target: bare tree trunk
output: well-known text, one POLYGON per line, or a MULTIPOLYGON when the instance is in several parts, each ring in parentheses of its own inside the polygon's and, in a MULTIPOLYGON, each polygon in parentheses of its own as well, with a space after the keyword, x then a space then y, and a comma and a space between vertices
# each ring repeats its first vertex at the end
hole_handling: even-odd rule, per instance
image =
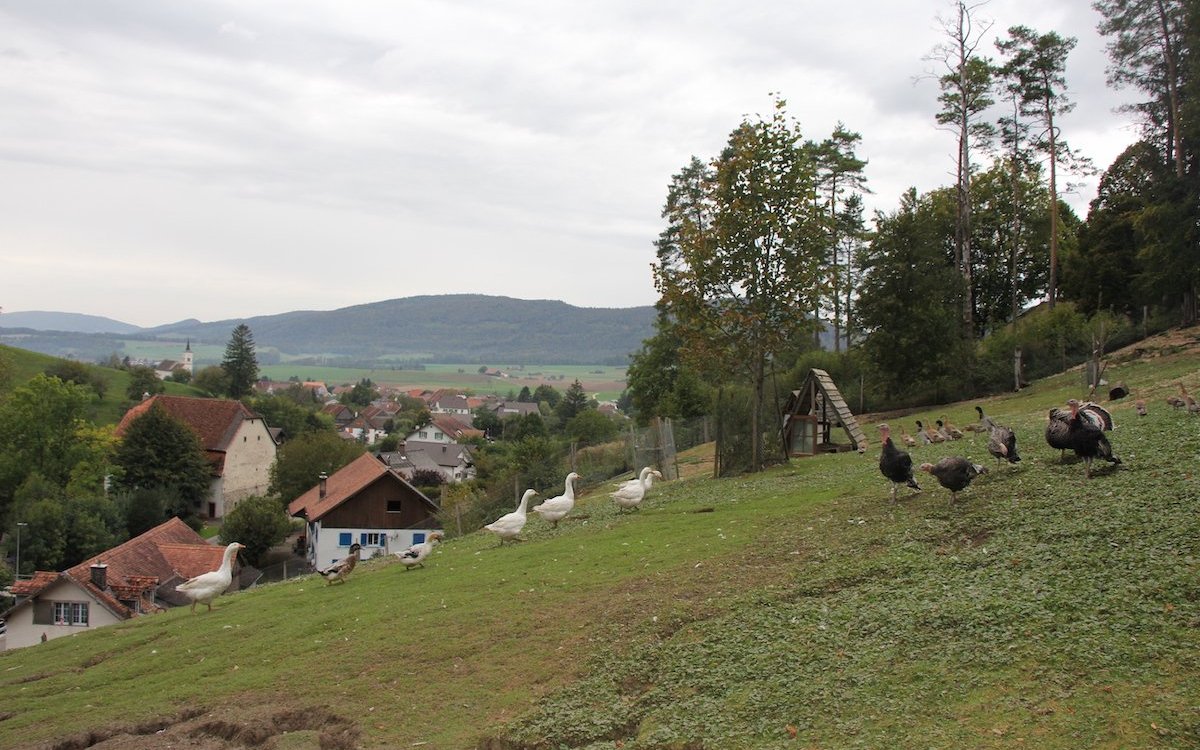
POLYGON ((1057 289, 1059 226, 1059 212, 1056 183, 1057 149, 1056 134, 1051 103, 1047 98, 1046 104, 1049 144, 1049 192, 1050 236, 1049 240, 1050 252, 1050 260, 1048 290, 1048 300, 1050 309, 1054 309, 1056 303, 1057 289))

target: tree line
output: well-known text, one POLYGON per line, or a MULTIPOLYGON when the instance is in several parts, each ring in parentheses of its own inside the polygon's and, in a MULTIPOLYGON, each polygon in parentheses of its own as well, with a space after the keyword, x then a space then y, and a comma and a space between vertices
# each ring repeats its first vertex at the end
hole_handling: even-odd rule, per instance
POLYGON ((934 125, 955 138, 955 184, 921 193, 907 189, 895 209, 864 217, 865 159, 857 153, 862 136, 840 123, 827 138, 807 140, 779 94, 769 115, 744 118, 712 159, 693 158, 669 181, 653 274, 659 296, 656 332, 631 359, 629 401, 642 421, 651 416, 688 416, 711 409, 714 390, 742 386, 752 394, 751 437, 755 465, 761 465, 765 415, 768 382, 795 382, 813 362, 864 383, 863 400, 879 407, 948 400, 992 391, 1049 372, 1093 347, 1095 340, 1195 322, 1200 248, 1200 110, 1199 5, 1185 0, 1099 0, 1093 4, 1109 55, 1108 84, 1137 90, 1144 100, 1129 107, 1142 124, 1141 136, 1101 174, 1098 194, 1081 220, 1061 198, 1070 178, 1095 171, 1089 160, 1071 147, 1061 124, 1072 108, 1067 63, 1077 39, 1016 24, 997 39, 990 55, 984 42, 994 24, 980 17, 982 5, 958 0, 941 22, 945 40, 928 54, 939 89, 934 125), (821 330, 833 332, 833 355, 815 351, 821 330), (1025 370, 1014 377, 1012 359, 1020 349, 1025 370))

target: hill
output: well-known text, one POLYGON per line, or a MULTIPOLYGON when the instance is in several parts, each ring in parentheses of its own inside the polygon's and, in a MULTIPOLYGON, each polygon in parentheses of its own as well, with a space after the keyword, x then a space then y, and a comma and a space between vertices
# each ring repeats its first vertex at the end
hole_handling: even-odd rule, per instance
POLYGON ((1082 466, 1047 448, 1041 438, 1046 409, 1083 394, 1075 371, 1039 382, 1017 395, 945 406, 903 418, 971 423, 974 403, 1017 430, 1025 460, 1016 466, 991 464, 981 438, 911 449, 918 463, 954 453, 989 462, 991 468, 955 504, 923 474, 924 492, 891 503, 872 451, 809 458, 757 475, 718 480, 700 477, 657 485, 642 511, 621 515, 598 486, 583 494, 574 517, 555 530, 532 518, 520 544, 501 547, 481 533, 449 541, 419 570, 406 572, 394 560, 368 560, 345 585, 330 586, 313 576, 222 597, 211 614, 180 610, 0 655, 0 747, 165 747, 391 747, 519 749, 892 747, 1053 748, 1196 747, 1200 742, 1200 575, 1200 491, 1194 479, 1197 419, 1162 403, 1180 381, 1200 383, 1200 361, 1192 354, 1146 348, 1114 359, 1108 374, 1150 402, 1150 416, 1138 419, 1128 400, 1111 404, 1118 426, 1110 438, 1125 464, 1084 481, 1082 466))
MULTIPOLYGON (((653 335, 654 308, 582 308, 551 300, 527 300, 481 295, 443 295, 403 298, 326 311, 302 311, 212 322, 184 321, 128 334, 129 339, 186 342, 224 346, 236 324, 247 323, 260 350, 273 349, 281 359, 308 359, 315 363, 437 362, 487 364, 625 364, 644 339, 653 335)), ((7 315, 0 322, 5 343, 51 354, 95 361, 123 349, 122 337, 8 329, 7 315)))
POLYGON ((105 333, 126 334, 141 331, 140 327, 111 319, 106 317, 72 313, 41 311, 18 311, 2 313, 0 321, 6 328, 24 328, 41 331, 56 331, 78 333, 105 333))

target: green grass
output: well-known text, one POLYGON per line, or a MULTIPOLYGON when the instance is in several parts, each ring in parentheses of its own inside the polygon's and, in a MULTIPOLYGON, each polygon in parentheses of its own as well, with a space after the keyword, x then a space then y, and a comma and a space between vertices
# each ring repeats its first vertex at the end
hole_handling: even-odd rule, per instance
MULTIPOLYGON (((128 372, 89 364, 90 371, 100 377, 105 383, 106 391, 103 397, 95 400, 88 407, 87 419, 100 425, 117 424, 131 403, 126 394, 129 384, 128 372)), ((58 358, 18 348, 0 345, 0 359, 7 363, 12 376, 9 380, 7 389, 0 387, 0 397, 17 385, 26 382, 35 375, 45 372, 58 358)), ((164 383, 165 393, 170 395, 191 396, 202 396, 207 395, 192 387, 168 381, 164 383)))
MULTIPOLYGON (((1171 357, 1114 365, 1109 374, 1150 399, 1151 415, 1141 420, 1118 404, 1112 442, 1124 465, 1084 481, 1082 464, 1062 462, 1041 440, 1045 410, 1080 392, 1077 375, 1053 377, 1019 393, 981 402, 993 417, 1018 429, 1023 463, 995 468, 980 438, 911 450, 917 462, 954 452, 992 466, 952 507, 948 493, 920 474, 925 491, 892 504, 876 465, 877 450, 804 459, 755 476, 661 483, 639 513, 618 514, 601 490, 591 492, 557 531, 531 518, 524 543, 501 548, 481 533, 443 544, 422 570, 407 572, 386 560, 369 561, 343 586, 310 577, 222 597, 212 613, 172 612, 0 655, 0 747, 17 747, 106 727, 163 726, 169 732, 219 720, 247 724, 284 711, 328 706, 332 717, 353 726, 362 747, 489 748, 726 748, 1089 748, 1200 747, 1200 488, 1194 474, 1200 451, 1200 419, 1169 410, 1162 401, 1180 377, 1197 386, 1200 368, 1195 358, 1171 357), (186 708, 207 712, 171 728, 186 708)), ((948 416, 960 426, 975 419, 970 402, 905 416, 903 420, 948 416)))

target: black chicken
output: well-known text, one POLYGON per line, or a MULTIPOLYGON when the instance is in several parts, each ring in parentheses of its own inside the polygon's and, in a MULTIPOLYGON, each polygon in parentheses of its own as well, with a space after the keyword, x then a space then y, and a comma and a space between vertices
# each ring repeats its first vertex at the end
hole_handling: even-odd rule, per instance
POLYGON ((957 502, 957 492, 961 491, 967 487, 973 479, 981 474, 987 473, 986 467, 972 463, 967 459, 959 457, 944 457, 935 464, 927 463, 921 464, 919 468, 935 477, 942 486, 951 491, 951 503, 957 502))
POLYGON ((1070 418, 1067 424, 1067 439, 1069 447, 1074 450, 1075 454, 1085 460, 1085 479, 1090 477, 1090 470, 1093 459, 1100 458, 1117 466, 1123 462, 1113 454, 1111 446, 1104 434, 1104 430, 1084 415, 1085 414, 1079 401, 1072 399, 1067 402, 1070 409, 1070 418))
POLYGON ((1017 451, 1017 439, 1014 431, 1009 427, 997 424, 990 417, 985 415, 981 407, 975 406, 980 422, 987 431, 989 437, 987 447, 989 453, 999 461, 1007 461, 1011 463, 1018 463, 1021 459, 1017 451))
MULTIPOLYGON (((1072 417, 1071 409, 1063 409, 1055 407, 1050 410, 1045 435, 1046 441, 1051 448, 1060 449, 1060 461, 1066 449, 1073 449, 1070 439, 1070 432, 1069 423, 1072 417)), ((1111 414, 1104 408, 1093 402, 1078 403, 1079 417, 1104 432, 1113 429, 1114 424, 1111 414)))
POLYGON ((903 483, 918 491, 922 490, 913 477, 913 466, 911 457, 907 452, 900 450, 894 445, 890 437, 890 428, 885 424, 880 424, 879 428, 881 435, 882 449, 879 464, 880 472, 893 483, 891 497, 895 501, 898 484, 903 483))

